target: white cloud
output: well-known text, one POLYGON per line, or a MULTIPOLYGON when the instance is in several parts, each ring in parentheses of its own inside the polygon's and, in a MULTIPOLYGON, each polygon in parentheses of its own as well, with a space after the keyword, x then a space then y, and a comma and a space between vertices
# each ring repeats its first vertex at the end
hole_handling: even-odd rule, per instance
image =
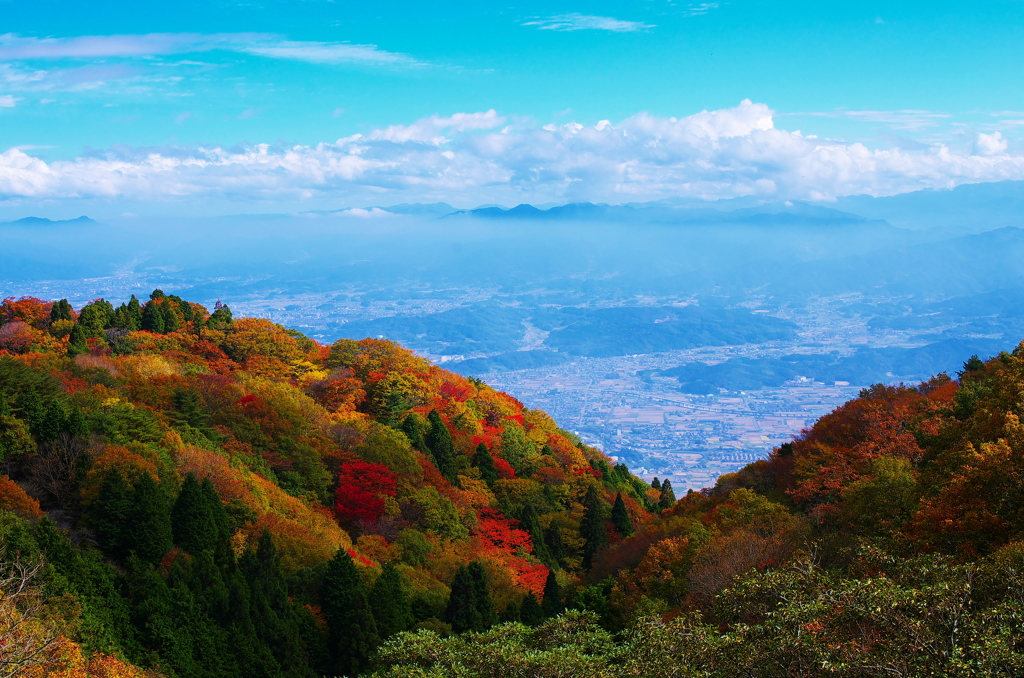
POLYGON ((993 155, 1002 153, 1008 149, 1008 141, 1003 138, 1001 133, 997 131, 992 134, 979 133, 975 146, 977 152, 983 155, 993 155))
POLYGON ((718 9, 720 5, 718 2, 704 2, 706 3, 690 4, 684 14, 687 16, 698 16, 703 15, 714 9, 718 9))
POLYGON ((189 33, 161 33, 130 35, 102 35, 61 38, 37 38, 8 33, 0 36, 0 60, 13 61, 48 59, 84 59, 120 57, 124 58, 182 54, 223 50, 272 58, 296 60, 318 63, 364 63, 374 65, 414 66, 423 64, 407 55, 383 50, 376 45, 341 42, 290 41, 276 34, 260 33, 227 33, 211 34, 189 33))
POLYGON ((0 95, 0 108, 14 108, 19 100, 12 95, 0 95))
POLYGON ((412 142, 428 143, 436 146, 449 142, 440 132, 462 132, 492 129, 502 124, 505 120, 494 109, 480 113, 459 113, 446 118, 433 116, 419 120, 408 126, 396 125, 380 130, 376 130, 369 134, 368 138, 373 141, 389 141, 397 143, 412 142))
POLYGON ((615 32, 636 32, 656 27, 655 25, 642 22, 622 20, 610 17, 587 15, 576 13, 570 13, 541 18, 537 18, 521 23, 526 26, 536 26, 543 30, 567 31, 588 30, 601 30, 615 32))
POLYGON ((825 140, 775 127, 773 110, 763 104, 746 101, 735 107, 672 119, 641 113, 616 123, 604 121, 587 126, 573 122, 545 127, 508 125, 496 111, 437 116, 312 146, 178 147, 133 150, 117 147, 73 159, 46 162, 15 148, 0 154, 0 199, 75 199, 267 201, 300 203, 312 198, 356 202, 407 202, 498 203, 576 201, 624 202, 675 196, 718 198, 753 195, 774 199, 822 199, 853 194, 886 195, 925 188, 947 188, 963 183, 1024 178, 1024 155, 1014 155, 1000 133, 979 134, 973 150, 957 151, 941 143, 912 149, 890 148, 870 149, 862 144, 825 140))
POLYGON ((332 215, 362 218, 375 218, 396 216, 394 214, 378 207, 370 208, 354 208, 342 210, 336 212, 332 212, 332 215))

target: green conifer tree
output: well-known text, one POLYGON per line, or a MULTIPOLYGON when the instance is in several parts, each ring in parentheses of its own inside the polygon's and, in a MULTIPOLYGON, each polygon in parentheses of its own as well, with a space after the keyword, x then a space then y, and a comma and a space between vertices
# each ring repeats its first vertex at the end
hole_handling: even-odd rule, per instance
POLYGON ((604 516, 605 504, 598 495, 596 487, 590 486, 584 500, 584 512, 580 527, 580 536, 584 540, 583 557, 583 568, 589 570, 593 563, 593 558, 600 550, 608 545, 607 535, 604 516))
POLYGON ((563 537, 561 529, 558 525, 553 523, 544 531, 544 542, 546 547, 552 564, 556 569, 561 566, 562 561, 568 553, 563 537))
POLYGON ((457 570, 451 586, 451 591, 445 615, 446 619, 456 634, 483 628, 476 599, 476 589, 472 575, 467 567, 461 565, 457 570))
POLYGON ((164 328, 164 333, 170 333, 179 330, 181 326, 181 322, 173 307, 174 305, 170 299, 166 299, 160 304, 159 308, 163 318, 164 328))
POLYGON ((73 357, 85 353, 89 350, 87 341, 88 337, 87 333, 80 324, 75 324, 68 337, 67 352, 69 357, 73 357))
POLYGON ((218 301, 213 312, 207 322, 207 326, 213 329, 222 329, 233 322, 233 317, 232 313, 227 305, 222 304, 218 301))
POLYGON ((90 516, 90 522, 101 548, 109 557, 124 561, 132 547, 130 528, 135 508, 131 490, 119 469, 115 468, 107 472, 99 494, 98 501, 93 504, 90 516))
POLYGON ((213 442, 219 440, 219 436, 210 425, 210 418, 202 398, 197 392, 183 388, 176 388, 173 395, 173 401, 176 412, 171 412, 171 419, 176 426, 191 426, 213 442))
POLYGON ((477 447, 476 451, 472 460, 472 465, 480 470, 481 478, 486 482, 489 487, 498 479, 498 475, 493 458, 485 444, 481 442, 477 447))
POLYGON ((161 334, 165 333, 165 318, 163 313, 160 308, 160 304, 151 301, 146 304, 142 314, 141 325, 141 329, 147 331, 154 333, 161 334))
POLYGON ((498 621, 495 611, 486 571, 482 564, 478 561, 473 561, 467 568, 472 579, 473 585, 473 591, 480 627, 473 630, 483 631, 491 627, 498 621))
POLYGON ((370 599, 371 607, 380 637, 383 640, 409 628, 413 622, 413 618, 410 600, 406 591, 406 583, 402 574, 394 564, 389 562, 382 567, 381 573, 373 587, 370 599))
POLYGON ((541 609, 544 616, 549 617, 555 616, 562 611, 561 590, 554 571, 550 569, 544 586, 543 599, 541 603, 541 609))
POLYGON ((541 605, 532 591, 524 597, 520 610, 520 619, 523 624, 530 626, 535 626, 541 623, 544 617, 544 613, 541 605))
POLYGON ((432 454, 436 465, 440 473, 453 484, 457 482, 455 457, 456 453, 451 435, 437 411, 432 409, 428 416, 430 428, 426 443, 432 454))
POLYGON ((102 335, 103 330, 111 326, 115 311, 111 303, 103 299, 97 299, 84 307, 79 314, 77 324, 81 325, 90 337, 98 337, 102 335))
POLYGON ((66 298, 56 302, 51 306, 50 321, 52 323, 59 320, 73 320, 73 309, 66 298))
POLYGON ((411 446, 416 449, 429 455, 431 454, 430 450, 427 448, 421 432, 421 425, 422 419, 417 413, 411 413, 402 420, 402 430, 410 441, 411 446))
POLYGON ((67 410, 68 414, 67 421, 67 432, 73 436, 82 437, 87 436, 89 432, 86 420, 81 408, 72 403, 67 410))
POLYGON ((625 537, 630 536, 633 532, 632 522, 627 509, 623 500, 621 492, 618 492, 612 510, 612 522, 620 536, 625 537))
POLYGON ((499 618, 500 623, 506 623, 519 622, 521 621, 520 614, 520 608, 514 601, 510 601, 502 612, 499 618))
POLYGON ((190 473, 186 477, 171 512, 174 542, 189 554, 197 554, 203 551, 213 552, 221 538, 221 527, 218 523, 215 508, 194 475, 190 473))
POLYGON ((173 535, 170 517, 171 506, 163 489, 148 473, 142 473, 135 482, 133 495, 133 520, 130 526, 131 548, 142 561, 153 563, 157 562, 173 547, 173 535))
POLYGON ((661 489, 661 495, 658 506, 662 511, 675 505, 676 499, 671 483, 669 479, 665 479, 662 484, 661 489))
POLYGON ((127 327, 125 329, 137 330, 142 328, 142 322, 143 312, 141 304, 133 293, 127 305, 128 314, 131 319, 132 324, 131 328, 127 327))
POLYGON ((540 525, 538 513, 532 503, 527 503, 520 513, 519 519, 520 523, 520 527, 530 535, 533 547, 533 552, 536 557, 543 562, 550 563, 551 557, 546 544, 544 532, 540 525))
POLYGON ((38 390, 33 387, 29 387, 20 394, 17 399, 18 416, 25 421, 32 433, 38 437, 42 426, 46 417, 46 407, 38 390))
POLYGON ((328 564, 321 588, 321 607, 329 632, 329 645, 334 671, 337 675, 356 676, 370 669, 372 655, 380 642, 374 618, 368 602, 364 586, 352 558, 345 549, 340 549, 328 564))
MULTIPOLYGON (((250 616, 259 648, 264 652, 258 675, 275 675, 273 668, 280 667, 287 671, 286 675, 308 675, 308 660, 303 642, 299 633, 300 621, 295 609, 288 597, 288 592, 277 551, 270 533, 263 530, 256 551, 247 553, 240 567, 245 573, 250 592, 250 616)), ((254 671, 247 675, 257 675, 254 671)))
POLYGON ((54 399, 49 404, 46 409, 45 414, 37 430, 37 437, 42 441, 51 441, 56 439, 61 432, 67 431, 68 427, 68 416, 63 406, 58 400, 54 399))
POLYGON ((652 488, 660 491, 661 489, 661 484, 658 478, 654 477, 651 483, 652 488))

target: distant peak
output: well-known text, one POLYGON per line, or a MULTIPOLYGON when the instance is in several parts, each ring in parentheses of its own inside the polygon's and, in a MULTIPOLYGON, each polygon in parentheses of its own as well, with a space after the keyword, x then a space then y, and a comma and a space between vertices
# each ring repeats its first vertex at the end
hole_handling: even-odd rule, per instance
POLYGON ((41 226, 48 225, 73 224, 93 224, 97 222, 87 216, 83 215, 74 219, 58 220, 52 220, 47 218, 31 216, 12 221, 2 223, 10 225, 37 225, 41 226))

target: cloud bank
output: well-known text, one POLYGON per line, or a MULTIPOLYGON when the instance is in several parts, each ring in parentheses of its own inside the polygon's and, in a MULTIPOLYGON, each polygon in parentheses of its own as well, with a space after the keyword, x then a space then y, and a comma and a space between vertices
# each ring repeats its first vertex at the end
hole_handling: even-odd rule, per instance
POLYGON ((153 149, 113 149, 49 163, 14 147, 0 155, 0 199, 12 201, 71 200, 82 198, 141 201, 208 200, 298 202, 318 199, 353 205, 442 200, 458 204, 576 201, 624 202, 678 196, 711 199, 753 195, 773 199, 824 199, 853 194, 887 195, 925 188, 948 188, 963 183, 1024 178, 1024 155, 1016 154, 1000 133, 980 134, 970 149, 958 151, 942 144, 912 149, 870 149, 858 143, 825 140, 777 128, 768 105, 744 101, 737 106, 673 119, 641 113, 617 123, 516 126, 494 111, 428 118, 311 146, 177 147, 153 149))
POLYGON ((377 45, 340 42, 290 41, 276 34, 262 33, 225 33, 211 34, 189 33, 161 33, 130 35, 103 35, 62 38, 46 38, 26 37, 10 33, 0 35, 0 61, 150 57, 154 56, 184 54, 221 50, 279 59, 287 59, 318 63, 360 63, 382 65, 423 65, 408 55, 382 50, 377 45))

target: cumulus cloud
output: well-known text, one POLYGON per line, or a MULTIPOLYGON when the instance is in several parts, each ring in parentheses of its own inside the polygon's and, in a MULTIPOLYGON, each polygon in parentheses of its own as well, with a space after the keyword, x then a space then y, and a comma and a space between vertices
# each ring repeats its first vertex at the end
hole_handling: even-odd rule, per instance
POLYGON ((536 17, 521 24, 527 26, 535 26, 543 30, 567 31, 588 30, 601 30, 615 32, 636 32, 656 27, 655 25, 642 22, 622 20, 610 17, 569 13, 542 18, 536 17))
POLYGON ((1001 133, 997 131, 992 134, 979 133, 975 146, 978 153, 985 155, 993 155, 1001 153, 1007 150, 1008 146, 1008 141, 1003 138, 1001 133))
POLYGON ((492 129, 503 123, 505 119, 497 114, 494 109, 481 113, 460 113, 444 118, 435 115, 415 122, 409 126, 396 125, 372 132, 367 137, 372 141, 389 141, 397 143, 412 142, 428 143, 437 146, 446 143, 450 140, 440 134, 444 132, 461 132, 492 129))
POLYGON ((318 63, 361 63, 375 65, 393 65, 416 66, 422 63, 405 54, 390 52, 371 44, 355 44, 343 42, 291 41, 279 35, 266 33, 225 33, 211 34, 189 33, 161 33, 130 35, 104 35, 44 38, 27 37, 9 33, 0 35, 0 60, 15 61, 54 59, 126 58, 182 54, 222 50, 255 55, 269 58, 297 60, 318 63))
POLYGON ((428 118, 312 146, 179 147, 135 150, 118 147, 69 160, 42 161, 17 148, 0 154, 0 199, 103 198, 137 200, 209 199, 243 201, 300 201, 316 198, 353 202, 443 201, 461 203, 583 201, 623 202, 681 196, 715 199, 748 195, 777 199, 823 199, 852 194, 886 195, 925 188, 947 188, 963 183, 1024 178, 1024 156, 1014 155, 1000 133, 980 134, 972 150, 958 151, 940 143, 911 149, 891 148, 871 149, 861 144, 820 139, 775 127, 773 111, 765 104, 743 101, 736 107, 675 118, 641 113, 616 123, 603 120, 595 125, 572 123, 542 127, 507 125, 504 117, 493 111, 428 118))

